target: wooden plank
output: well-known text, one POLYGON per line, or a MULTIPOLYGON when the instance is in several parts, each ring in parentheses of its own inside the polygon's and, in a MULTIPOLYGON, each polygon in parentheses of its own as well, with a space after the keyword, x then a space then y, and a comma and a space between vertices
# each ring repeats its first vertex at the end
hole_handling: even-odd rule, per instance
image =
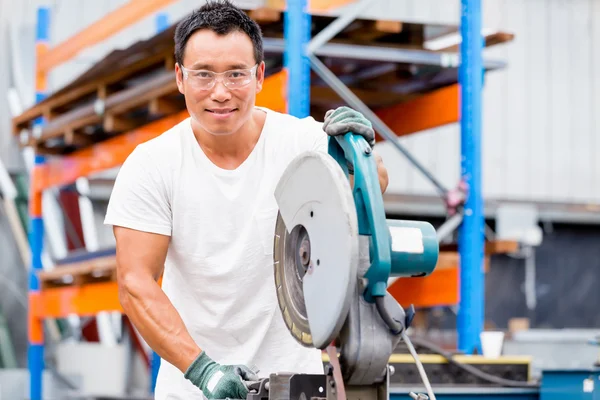
POLYGON ((96 112, 94 104, 90 104, 70 111, 52 120, 43 128, 40 138, 35 141, 40 144, 49 139, 64 135, 66 130, 76 130, 91 125, 98 125, 106 118, 104 128, 111 132, 131 128, 131 124, 115 117, 141 106, 145 107, 155 98, 178 92, 174 73, 165 71, 164 73, 128 89, 109 95, 104 104, 106 116, 101 115, 96 112))
POLYGON ((75 131, 69 128, 65 133, 65 143, 70 146, 83 147, 88 146, 93 144, 94 142, 91 136, 75 131))
POLYGON ((112 280, 116 280, 116 256, 106 256, 92 259, 80 262, 57 267, 52 270, 39 272, 38 275, 42 289, 54 287, 73 285, 81 285, 89 283, 97 283, 101 281, 112 280))
POLYGON ((168 100, 164 98, 156 98, 150 101, 149 108, 149 113, 153 116, 159 115, 160 116, 168 115, 177 112, 182 109, 182 106, 176 102, 168 100))
POLYGON ((375 24, 375 28, 379 31, 387 33, 400 33, 402 30, 403 26, 402 22, 398 21, 378 20, 375 24))
MULTIPOLYGON (((483 37, 485 37, 485 45, 484 43, 485 48, 509 42, 514 40, 515 35, 513 33, 505 32, 495 32, 493 33, 487 34, 483 37)), ((435 51, 448 52, 459 52, 460 50, 459 45, 453 45, 445 48, 438 49, 435 51)))
POLYGON ((112 132, 110 133, 128 131, 136 128, 136 122, 132 120, 125 118, 117 116, 118 115, 109 114, 104 118, 103 125, 103 129, 107 132, 112 132))
POLYGON ((37 65, 37 70, 43 72, 48 72, 53 68, 71 59, 83 50, 99 43, 125 28, 130 26, 145 17, 174 2, 174 0, 131 0, 123 6, 109 13, 77 34, 52 49, 39 59, 37 65))
MULTIPOLYGON (((309 0, 308 3, 307 9, 309 13, 315 13, 319 12, 328 11, 347 5, 356 1, 357 0, 309 0)), ((286 0, 266 0, 265 5, 266 7, 275 9, 281 11, 285 11, 287 4, 286 0)))
POLYGON ((94 270, 112 270, 116 269, 116 256, 110 256, 100 257, 75 263, 64 265, 59 265, 53 269, 48 271, 41 271, 37 274, 40 281, 43 281, 59 279, 66 275, 78 275, 88 273, 94 270))
MULTIPOLYGON (((187 109, 175 114, 161 119, 87 148, 77 151, 70 155, 56 159, 51 159, 43 166, 37 167, 32 189, 38 192, 53 187, 74 183, 77 178, 112 168, 120 166, 137 145, 158 136, 189 116, 187 109)), ((264 81, 263 90, 257 97, 256 105, 271 108, 277 111, 285 111, 285 103, 282 96, 272 96, 281 90, 281 85, 285 78, 285 73, 280 73, 269 77, 264 81)))
MULTIPOLYGON (((168 64, 167 60, 171 56, 170 52, 164 52, 140 59, 124 68, 118 69, 102 78, 80 86, 60 94, 54 95, 47 100, 35 105, 13 119, 13 134, 19 134, 22 129, 28 129, 32 121, 41 116, 47 110, 51 110, 82 98, 98 91, 98 97, 107 96, 107 91, 106 86, 111 85, 130 77, 136 72, 154 66, 163 66, 168 64)), ((165 68, 169 71, 173 68, 165 68)))
POLYGON ((454 251, 440 251, 438 258, 438 261, 436 265, 435 270, 450 269, 456 268, 459 263, 459 254, 454 251))
POLYGON ((178 92, 175 74, 173 71, 166 71, 147 81, 136 85, 130 89, 116 93, 108 97, 106 103, 106 112, 119 115, 139 106, 149 104, 152 99, 159 98, 169 94, 173 94, 178 92))
POLYGON ((413 133, 459 121, 459 86, 455 84, 432 92, 403 103, 390 107, 378 110, 376 114, 399 136, 407 135, 413 133))
POLYGON ((496 241, 492 241, 486 242, 485 247, 485 252, 487 255, 498 254, 504 254, 517 252, 519 249, 519 244, 517 241, 505 240, 498 240, 496 241))
MULTIPOLYGON (((485 241, 485 255, 503 254, 512 253, 519 251, 519 243, 515 241, 507 240, 498 240, 494 241, 485 241)), ((440 245, 440 252, 458 252, 458 245, 454 243, 452 244, 444 244, 440 245)))
POLYGON ((248 13, 249 17, 259 23, 268 23, 277 22, 281 20, 281 16, 282 14, 280 10, 264 7, 251 10, 248 13))

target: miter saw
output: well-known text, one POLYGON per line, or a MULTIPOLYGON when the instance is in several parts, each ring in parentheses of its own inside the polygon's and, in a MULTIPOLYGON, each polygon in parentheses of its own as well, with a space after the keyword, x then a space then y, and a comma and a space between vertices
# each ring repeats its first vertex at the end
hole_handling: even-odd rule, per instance
MULTIPOLYGON (((387 400, 390 371, 388 361, 400 339, 407 341, 406 330, 415 311, 406 312, 387 291, 388 279, 392 277, 420 277, 428 275, 434 270, 440 252, 435 230, 428 222, 386 220, 376 164, 371 147, 361 136, 348 133, 329 140, 328 154, 312 151, 299 155, 285 170, 275 190, 275 197, 279 208, 274 235, 274 274, 280 310, 292 336, 302 345, 327 350, 330 365, 324 375, 290 374, 272 374, 268 380, 262 381, 249 396, 252 400, 321 398, 329 400, 362 399, 387 400)), ((426 395, 411 394, 416 399, 427 399, 426 395)), ((430 396, 434 398, 427 380, 423 377, 430 396)))

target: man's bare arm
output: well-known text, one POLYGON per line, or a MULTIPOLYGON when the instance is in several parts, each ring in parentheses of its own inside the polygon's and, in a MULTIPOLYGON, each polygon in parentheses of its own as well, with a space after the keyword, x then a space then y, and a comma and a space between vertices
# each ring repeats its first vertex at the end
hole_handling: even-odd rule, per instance
POLYGON ((160 287, 157 282, 161 275, 163 270, 170 238, 167 236, 137 231, 121 227, 114 227, 114 234, 116 239, 117 259, 117 274, 120 302, 126 314, 148 344, 159 356, 179 369, 184 373, 201 351, 187 330, 179 314, 160 287))
MULTIPOLYGON (((382 194, 385 193, 389 183, 389 179, 387 170, 380 155, 373 151, 373 154, 375 158, 377 167, 378 176, 381 192, 382 194)), ((354 176, 349 174, 349 178, 350 186, 353 187, 354 185, 354 176)))
POLYGON ((385 193, 389 183, 389 179, 387 170, 380 155, 375 151, 373 151, 373 154, 375 158, 377 166, 378 175, 381 191, 381 193, 385 193))

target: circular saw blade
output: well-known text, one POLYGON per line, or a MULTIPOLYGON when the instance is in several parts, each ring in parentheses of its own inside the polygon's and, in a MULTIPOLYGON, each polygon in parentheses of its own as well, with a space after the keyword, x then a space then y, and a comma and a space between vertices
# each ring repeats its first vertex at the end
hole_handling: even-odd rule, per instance
POLYGON ((286 168, 276 188, 275 195, 279 208, 275 231, 274 264, 275 280, 279 305, 285 322, 293 337, 301 344, 308 347, 326 348, 338 335, 348 314, 351 298, 354 294, 358 264, 358 226, 355 207, 348 179, 335 160, 326 153, 308 152, 299 156, 286 168))

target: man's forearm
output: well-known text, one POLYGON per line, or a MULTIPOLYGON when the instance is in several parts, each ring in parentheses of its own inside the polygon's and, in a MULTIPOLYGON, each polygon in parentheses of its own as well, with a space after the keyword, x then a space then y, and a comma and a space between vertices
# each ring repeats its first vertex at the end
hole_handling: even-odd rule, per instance
POLYGON ((182 319, 177 311, 155 280, 150 276, 141 276, 137 275, 121 277, 119 284, 119 298, 125 313, 150 347, 162 358, 184 372, 200 353, 201 349, 194 341, 184 324, 182 319))

